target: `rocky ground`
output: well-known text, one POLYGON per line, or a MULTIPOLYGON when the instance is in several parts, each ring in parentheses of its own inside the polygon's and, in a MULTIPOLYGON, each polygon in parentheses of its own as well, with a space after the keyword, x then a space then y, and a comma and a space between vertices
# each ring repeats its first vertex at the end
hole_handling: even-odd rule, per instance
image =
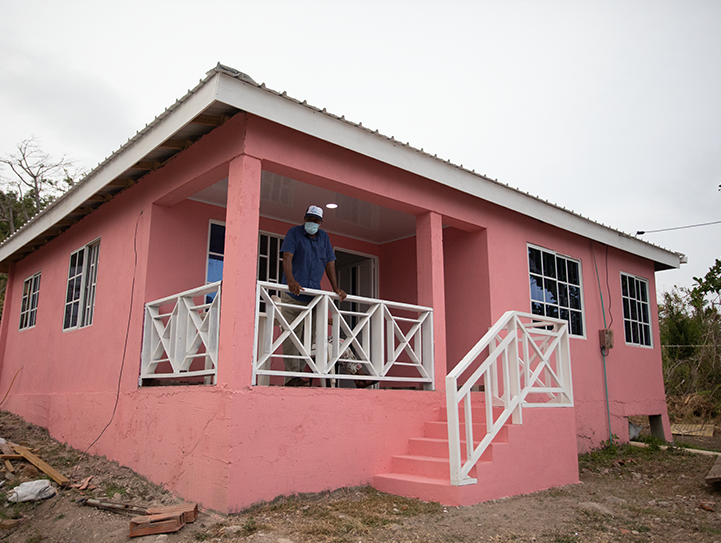
MULTIPOLYGON (((331 493, 281 498, 272 503, 259 505, 237 515, 226 516, 203 510, 196 521, 173 534, 138 537, 134 541, 164 541, 171 543, 202 541, 273 543, 328 542, 527 542, 550 543, 589 542, 721 542, 721 494, 703 481, 715 460, 714 456, 695 454, 678 449, 662 450, 624 446, 603 449, 580 457, 580 484, 458 509, 382 494, 368 487, 337 490, 331 493)), ((178 499, 129 470, 103 458, 89 457, 51 439, 46 431, 5 412, 0 412, 0 437, 34 450, 36 455, 77 484, 92 476, 89 490, 63 489, 54 497, 42 501, 16 504, 7 502, 3 494, 21 482, 44 477, 25 461, 13 461, 15 474, 9 476, 0 491, 0 517, 15 527, 0 530, 0 540, 16 543, 127 542, 130 516, 83 505, 83 500, 91 498, 143 507, 180 503, 178 499)), ((718 448, 721 438, 706 439, 704 446, 718 448)), ((690 445, 694 438, 683 438, 690 445)))

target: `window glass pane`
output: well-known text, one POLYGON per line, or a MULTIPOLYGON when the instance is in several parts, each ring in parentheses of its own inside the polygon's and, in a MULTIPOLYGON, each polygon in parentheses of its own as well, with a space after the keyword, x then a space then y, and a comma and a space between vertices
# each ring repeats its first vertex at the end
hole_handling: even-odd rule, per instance
POLYGON ((638 320, 637 307, 637 303, 633 299, 630 303, 630 319, 635 321, 638 320))
POLYGON ((269 255, 268 254, 268 236, 260 233, 259 238, 259 254, 265 256, 269 255))
MULTIPOLYGON (((260 257, 258 264, 258 279, 263 281, 267 281, 268 277, 267 273, 268 261, 268 257, 260 257)), ((209 273, 210 276, 210 270, 209 273)))
POLYGON ((630 314, 629 301, 627 298, 623 298, 623 314, 624 318, 630 318, 630 314))
POLYGON ((209 251, 213 253, 220 254, 224 254, 224 247, 225 227, 226 226, 214 223, 210 223, 210 230, 209 251))
POLYGON ((649 323, 648 305, 646 304, 641 304, 640 307, 641 311, 640 320, 643 323, 649 323))
MULTIPOLYGON (((570 319, 570 312, 568 309, 562 308, 560 310, 560 318, 564 320, 569 321, 570 319)), ((569 324, 569 330, 570 328, 570 322, 569 324)))
POLYGON ((566 284, 560 283, 558 285, 558 291, 559 305, 562 307, 569 307, 568 288, 566 284))
POLYGON ((637 285, 637 290, 639 294, 639 299, 644 302, 648 302, 647 295, 646 284, 640 281, 639 281, 637 285))
POLYGON ((638 325, 637 323, 632 321, 631 324, 632 339, 633 343, 639 343, 638 325))
POLYGON ((556 278, 556 273, 555 256, 552 254, 543 251, 543 274, 545 277, 556 278))
POLYGON ((545 295, 545 302, 548 303, 557 304, 557 284, 555 280, 549 279, 544 279, 545 295))
POLYGON ((579 264, 575 262, 569 260, 567 261, 568 275, 568 283, 575 285, 580 285, 579 264))
MULTIPOLYGON (((272 281, 277 281, 280 279, 278 275, 278 265, 277 258, 270 258, 269 267, 269 279, 272 281)), ((270 248, 269 255, 277 255, 279 247, 278 238, 272 237, 270 240, 270 248)))
POLYGON ((583 335, 582 313, 575 311, 571 311, 571 333, 574 335, 579 335, 579 336, 583 335))
POLYGON ((211 283, 216 282, 222 280, 223 274, 223 256, 216 256, 214 257, 210 257, 208 261, 208 282, 211 283))
POLYGON ((541 251, 537 249, 529 247, 529 268, 531 273, 542 274, 541 251))
POLYGON ((557 306, 548 304, 545 306, 546 312, 546 316, 554 318, 558 318, 559 314, 559 309, 557 306))
POLYGON ((569 306, 573 309, 581 310, 581 292, 579 287, 573 286, 569 286, 569 306))
POLYGON ((622 295, 624 296, 628 296, 628 280, 626 276, 622 274, 622 295))
POLYGON ((647 325, 643 325, 644 335, 644 345, 650 346, 651 345, 650 332, 650 327, 647 325))
POLYGON ((544 297, 542 285, 542 278, 532 275, 530 277, 531 299, 535 301, 543 301, 544 297))
POLYGON ((635 284, 636 284, 635 280, 631 279, 628 283, 629 289, 629 297, 635 299, 637 298, 636 293, 635 284))
POLYGON ((556 260, 557 268, 557 272, 559 281, 567 282, 566 263, 566 259, 557 256, 556 260))
POLYGON ((540 315, 543 316, 544 314, 543 304, 537 302, 534 302, 531 304, 532 314, 540 315))
POLYGON ((630 343, 632 342, 631 325, 630 321, 624 319, 624 323, 625 337, 626 342, 630 343))

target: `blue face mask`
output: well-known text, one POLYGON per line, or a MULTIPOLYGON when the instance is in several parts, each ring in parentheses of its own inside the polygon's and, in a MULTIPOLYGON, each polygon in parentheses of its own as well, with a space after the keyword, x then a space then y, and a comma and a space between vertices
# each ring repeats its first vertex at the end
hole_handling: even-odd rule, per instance
POLYGON ((305 223, 304 227, 306 232, 310 235, 314 235, 318 232, 320 224, 313 222, 305 222, 305 223))

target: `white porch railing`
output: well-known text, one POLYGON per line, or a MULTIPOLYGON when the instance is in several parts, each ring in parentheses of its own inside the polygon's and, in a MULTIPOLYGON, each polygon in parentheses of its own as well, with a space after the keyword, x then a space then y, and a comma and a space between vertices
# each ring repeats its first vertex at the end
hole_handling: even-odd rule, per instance
POLYGON ((339 296, 327 291, 306 289, 304 293, 315 297, 292 323, 287 322, 281 313, 282 302, 268 291, 286 291, 288 286, 259 281, 257 285, 255 340, 255 351, 253 359, 253 384, 268 385, 271 376, 320 378, 323 384, 340 380, 369 380, 421 384, 428 389, 434 388, 432 308, 349 295, 346 299, 352 310, 341 310, 333 303, 339 296), (310 372, 286 372, 282 364, 272 369, 272 361, 287 358, 282 351, 282 344, 289 337, 300 353, 298 357, 306 362, 310 372), (343 362, 361 364, 364 374, 343 374, 337 366, 343 362), (303 320, 305 324, 302 338, 294 331, 303 320), (312 337, 312 319, 316 320, 316 335, 312 337), (266 309, 261 313, 261 303, 266 309))
POLYGON ((140 383, 142 385, 144 379, 184 379, 202 377, 205 384, 215 384, 217 368, 221 290, 221 281, 146 303, 140 383))
POLYGON ((449 443, 451 484, 460 485, 477 483, 468 474, 510 416, 514 424, 522 423, 522 407, 549 407, 572 406, 573 402, 568 327, 566 321, 510 311, 501 318, 446 377, 446 395, 449 443), (474 436, 471 391, 481 386, 485 394, 485 412, 486 434, 481 438, 474 436), (466 460, 462 463, 461 422, 464 430, 466 460), (485 359, 478 360, 487 351, 485 359))

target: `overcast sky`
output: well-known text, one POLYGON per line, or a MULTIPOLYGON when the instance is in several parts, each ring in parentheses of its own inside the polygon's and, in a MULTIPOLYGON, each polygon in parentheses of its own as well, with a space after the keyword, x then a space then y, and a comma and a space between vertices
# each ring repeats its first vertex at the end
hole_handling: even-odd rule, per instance
MULTIPOLYGON (((74 157, 83 168, 91 169, 181 96, 219 62, 242 71, 267 86, 398 139, 628 233, 721 221, 721 0, 548 1, 544 0, 412 1, 334 0, 330 1, 0 0, 0 154, 11 152, 17 142, 35 135, 50 154, 74 157)), ((692 285, 692 276, 702 276, 721 254, 721 224, 642 236, 647 240, 688 256, 689 265, 657 274, 658 289, 692 285)))

